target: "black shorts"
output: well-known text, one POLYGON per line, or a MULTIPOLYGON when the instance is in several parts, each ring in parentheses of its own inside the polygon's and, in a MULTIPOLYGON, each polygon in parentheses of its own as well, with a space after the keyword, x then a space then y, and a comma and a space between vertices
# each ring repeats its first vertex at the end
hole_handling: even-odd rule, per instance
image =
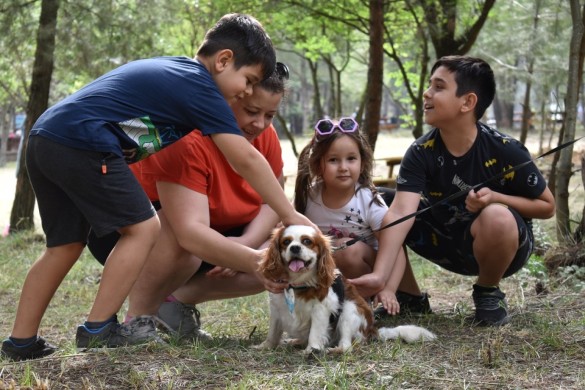
POLYGON ((48 247, 52 247, 77 242, 85 243, 91 226, 98 236, 102 236, 126 226, 137 224, 155 216, 155 210, 132 172, 123 158, 108 152, 98 152, 76 149, 60 144, 41 136, 30 136, 26 153, 26 163, 29 176, 36 197, 48 247), (101 171, 104 164, 106 172, 101 171))
MULTIPOLYGON (((468 223, 466 227, 460 230, 449 230, 442 224, 435 220, 430 212, 425 212, 415 217, 415 221, 405 241, 406 245, 417 254, 452 272, 464 275, 478 275, 479 269, 477 262, 473 254, 473 238, 470 232, 472 221, 468 223)), ((519 248, 511 264, 503 276, 507 277, 515 273, 525 265, 533 251, 534 243, 532 225, 528 223, 513 208, 508 208, 512 213, 517 223, 519 236, 519 248)), ((394 196, 394 191, 380 190, 385 201, 389 206, 394 196)), ((418 209, 427 207, 421 204, 418 209)))

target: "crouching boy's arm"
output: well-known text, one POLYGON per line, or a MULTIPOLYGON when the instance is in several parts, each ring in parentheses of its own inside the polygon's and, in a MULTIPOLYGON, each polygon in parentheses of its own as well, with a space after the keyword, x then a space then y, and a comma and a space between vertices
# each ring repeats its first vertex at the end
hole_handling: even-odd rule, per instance
POLYGON ((490 204, 497 203, 504 204, 514 209, 524 218, 529 218, 548 219, 555 215, 555 201, 552 193, 548 187, 545 187, 544 191, 538 198, 532 199, 520 196, 507 195, 492 190, 489 188, 485 187, 475 191, 470 191, 466 198, 466 208, 471 212, 477 213, 490 204))
MULTIPOLYGON (((350 279, 349 282, 355 285, 362 296, 373 296, 379 293, 386 285, 389 281, 392 282, 400 281, 405 268, 405 259, 402 250, 403 243, 408 233, 414 222, 414 217, 409 219, 392 227, 384 229, 380 232, 379 247, 374 265, 373 272, 354 279, 350 279), (392 274, 396 271, 396 275, 392 274)), ((405 216, 416 212, 420 201, 420 194, 416 193, 401 191, 397 191, 393 201, 386 214, 382 223, 382 227, 405 216)))

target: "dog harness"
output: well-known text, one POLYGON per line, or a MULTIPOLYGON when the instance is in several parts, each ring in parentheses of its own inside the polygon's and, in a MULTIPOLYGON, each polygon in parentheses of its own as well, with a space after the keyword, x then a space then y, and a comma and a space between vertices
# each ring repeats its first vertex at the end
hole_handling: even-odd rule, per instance
POLYGON ((329 323, 332 328, 335 329, 343 306, 345 296, 344 291, 344 284, 340 273, 336 277, 332 286, 333 291, 338 297, 339 302, 339 306, 338 310, 330 315, 329 323))

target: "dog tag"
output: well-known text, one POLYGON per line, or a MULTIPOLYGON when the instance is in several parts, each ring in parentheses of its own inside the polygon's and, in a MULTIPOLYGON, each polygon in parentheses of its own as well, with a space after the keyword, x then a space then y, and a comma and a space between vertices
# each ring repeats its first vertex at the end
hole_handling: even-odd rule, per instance
POLYGON ((295 300, 294 288, 288 288, 284 290, 285 301, 289 310, 291 314, 294 312, 295 300))

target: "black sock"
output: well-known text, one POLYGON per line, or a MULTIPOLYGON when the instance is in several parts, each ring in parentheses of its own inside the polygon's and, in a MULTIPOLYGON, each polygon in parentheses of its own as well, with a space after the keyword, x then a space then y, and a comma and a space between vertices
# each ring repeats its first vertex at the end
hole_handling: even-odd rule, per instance
POLYGON ((105 321, 99 322, 95 322, 85 321, 84 326, 89 329, 92 330, 97 330, 102 328, 108 324, 112 322, 117 322, 117 317, 114 313, 114 315, 105 321))
POLYGON ((19 347, 23 347, 29 345, 33 343, 37 340, 38 336, 37 335, 27 338, 15 338, 11 336, 9 336, 9 338, 13 344, 19 347))

